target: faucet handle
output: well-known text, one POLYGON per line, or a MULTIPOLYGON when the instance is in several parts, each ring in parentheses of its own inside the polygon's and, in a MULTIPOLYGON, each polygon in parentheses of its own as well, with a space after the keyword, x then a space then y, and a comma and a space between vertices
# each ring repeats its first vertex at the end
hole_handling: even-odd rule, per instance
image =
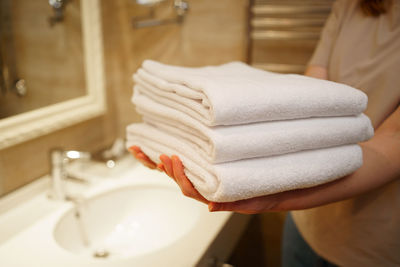
POLYGON ((50 152, 51 158, 51 162, 54 167, 54 165, 58 166, 62 165, 67 162, 74 159, 83 159, 87 160, 91 159, 91 155, 89 152, 85 152, 73 150, 65 150, 57 148, 56 149, 52 149, 50 152))
POLYGON ((70 151, 64 151, 64 158, 69 159, 67 160, 78 159, 82 159, 87 160, 91 159, 91 154, 89 152, 85 152, 73 150, 68 150, 70 151))

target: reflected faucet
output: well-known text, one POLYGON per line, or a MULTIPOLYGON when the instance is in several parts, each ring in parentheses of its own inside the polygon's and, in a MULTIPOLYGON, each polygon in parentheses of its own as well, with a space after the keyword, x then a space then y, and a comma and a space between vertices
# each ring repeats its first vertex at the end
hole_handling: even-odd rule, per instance
POLYGON ((51 166, 51 188, 50 192, 49 197, 55 200, 68 200, 66 192, 64 183, 67 178, 69 178, 66 171, 66 164, 72 160, 80 159, 84 160, 88 160, 92 157, 89 152, 84 152, 71 150, 69 151, 65 151, 61 149, 54 149, 50 152, 51 166))
POLYGON ((173 8, 175 12, 176 16, 172 18, 161 19, 155 18, 155 8, 159 3, 165 0, 136 0, 137 4, 141 5, 145 5, 149 7, 149 15, 146 17, 135 17, 132 19, 133 27, 138 28, 150 27, 168 24, 175 23, 181 24, 184 20, 184 18, 187 13, 189 9, 189 5, 187 1, 183 0, 173 0, 173 8))
POLYGON ((52 7, 53 11, 53 15, 50 17, 49 18, 49 23, 51 27, 55 25, 55 24, 63 21, 64 19, 65 10, 65 6, 68 4, 69 0, 49 0, 48 2, 51 7, 52 7))

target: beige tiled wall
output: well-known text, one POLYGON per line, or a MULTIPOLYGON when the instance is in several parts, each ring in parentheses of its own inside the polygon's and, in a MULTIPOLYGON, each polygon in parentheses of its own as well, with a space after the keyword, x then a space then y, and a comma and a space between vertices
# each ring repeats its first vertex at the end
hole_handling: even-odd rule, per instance
MULTIPOLYGON (((246 38, 247 0, 189 0, 190 8, 183 24, 175 24, 139 29, 134 29, 130 23, 133 17, 146 15, 146 9, 137 5, 132 4, 133 1, 118 1, 118 18, 123 26, 123 31, 124 52, 129 56, 123 62, 128 71, 124 77, 130 85, 120 89, 115 96, 117 112, 119 119, 119 135, 123 136, 127 125, 137 119, 130 101, 132 90, 131 76, 139 67, 144 59, 153 59, 166 63, 187 66, 197 66, 219 64, 236 60, 246 61, 246 38)), ((174 15, 167 11, 172 10, 171 1, 167 1, 157 9, 162 17, 163 13, 166 17, 174 15)))

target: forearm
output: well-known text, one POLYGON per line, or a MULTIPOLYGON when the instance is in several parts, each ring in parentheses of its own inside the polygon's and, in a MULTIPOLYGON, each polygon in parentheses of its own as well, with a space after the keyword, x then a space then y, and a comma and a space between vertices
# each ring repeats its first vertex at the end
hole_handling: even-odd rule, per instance
POLYGON ((362 144, 364 162, 361 168, 352 174, 330 183, 312 188, 298 190, 286 192, 281 195, 273 210, 288 210, 305 209, 327 204, 357 196, 384 185, 400 177, 400 132, 399 130, 400 112, 399 108, 378 130, 372 139, 362 144))
POLYGON ((362 194, 384 185, 399 177, 400 173, 393 167, 393 163, 386 158, 383 154, 376 150, 365 145, 363 147, 364 163, 362 167, 352 174, 330 183, 311 188, 292 191, 283 193, 281 199, 272 210, 291 210, 306 209, 348 199, 362 194))
MULTIPOLYGON (((361 144, 363 151, 363 163, 362 167, 352 174, 330 183, 311 188, 285 192, 277 195, 277 200, 271 210, 288 210, 305 209, 327 204, 343 200, 357 196, 384 185, 400 177, 400 107, 382 124, 376 132, 375 136, 367 142, 361 144)), ((325 79, 327 78, 327 71, 324 67, 310 65, 304 75, 325 79)))
POLYGON ((326 68, 321 66, 315 65, 309 65, 306 70, 304 74, 304 75, 320 79, 324 79, 324 80, 328 79, 328 73, 326 68))

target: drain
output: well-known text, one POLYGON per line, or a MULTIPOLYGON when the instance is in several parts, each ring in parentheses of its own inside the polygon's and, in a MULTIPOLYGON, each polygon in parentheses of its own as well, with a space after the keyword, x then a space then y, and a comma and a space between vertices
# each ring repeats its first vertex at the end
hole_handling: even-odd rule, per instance
POLYGON ((95 251, 93 255, 96 258, 107 258, 110 254, 107 250, 103 249, 99 249, 95 251))

